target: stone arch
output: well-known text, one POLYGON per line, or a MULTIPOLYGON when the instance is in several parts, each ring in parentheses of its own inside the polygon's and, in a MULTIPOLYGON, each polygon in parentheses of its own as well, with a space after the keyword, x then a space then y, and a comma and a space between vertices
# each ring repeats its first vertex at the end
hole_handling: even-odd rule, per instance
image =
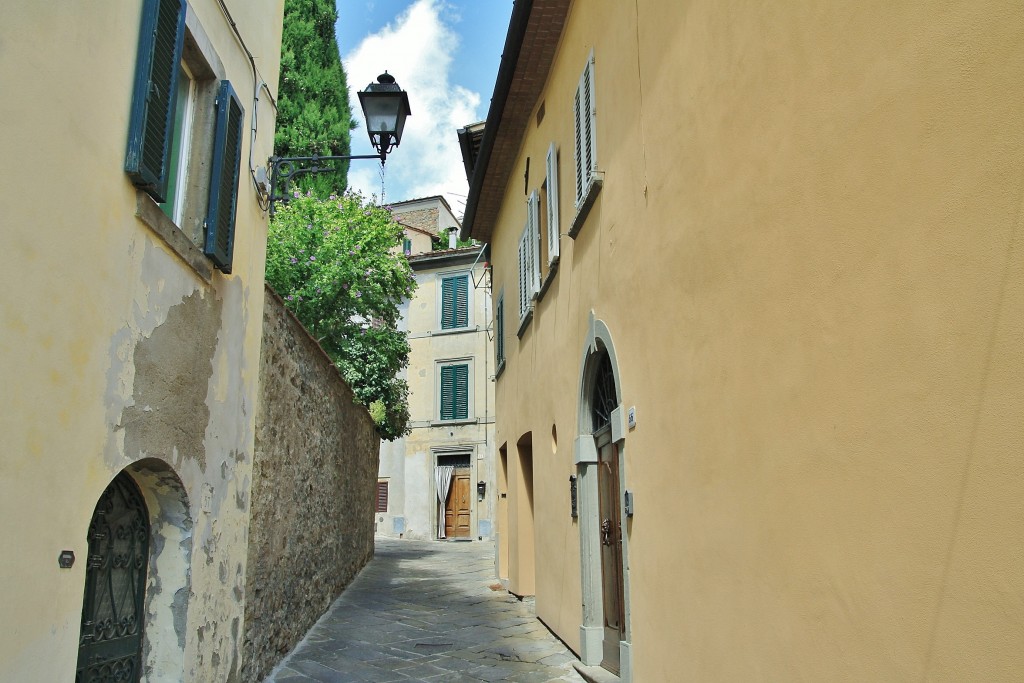
POLYGON ((599 495, 597 470, 598 451, 595 433, 608 434, 619 449, 619 511, 622 522, 622 570, 625 635, 620 647, 620 679, 625 682, 631 680, 631 644, 629 572, 629 544, 628 523, 621 493, 627 489, 626 468, 626 429, 625 412, 622 402, 622 385, 619 360, 609 327, 591 311, 587 335, 580 354, 577 433, 574 445, 574 463, 577 469, 582 594, 581 659, 587 665, 600 665, 603 653, 603 605, 600 557, 600 525, 597 512, 599 495), (608 425, 596 425, 594 415, 594 395, 603 395, 607 401, 608 425), (609 365, 613 382, 613 387, 600 389, 596 385, 606 373, 609 365))
POLYGON ((186 637, 186 621, 190 589, 193 524, 187 491, 179 476, 169 464, 157 458, 145 458, 134 463, 123 470, 137 483, 148 509, 150 518, 150 551, 145 602, 145 630, 142 655, 144 679, 148 681, 178 681, 184 668, 184 656, 186 637))

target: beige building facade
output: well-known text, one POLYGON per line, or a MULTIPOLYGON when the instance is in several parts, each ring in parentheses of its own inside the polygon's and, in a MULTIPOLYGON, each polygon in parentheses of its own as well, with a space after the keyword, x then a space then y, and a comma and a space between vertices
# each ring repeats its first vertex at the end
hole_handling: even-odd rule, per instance
MULTIPOLYGON (((432 251, 430 242, 423 242, 424 249, 410 252, 408 258, 418 284, 412 299, 403 303, 401 327, 408 331, 411 352, 404 374, 409 385, 410 435, 381 445, 376 521, 377 535, 420 540, 441 539, 479 540, 492 538, 495 504, 493 359, 490 300, 485 262, 480 246, 432 251)), ((449 229, 460 227, 442 197, 391 205, 395 219, 405 228, 407 239, 419 247, 418 230, 428 230, 447 242, 449 229)))
POLYGON ((588 664, 615 671, 623 681, 1012 681, 1024 678, 1024 468, 1024 265, 1022 195, 1024 184, 1024 7, 1012 1, 751 6, 747 4, 536 0, 516 4, 485 129, 474 157, 463 234, 490 244, 496 354, 498 573, 514 593, 536 595, 537 615, 588 664))
POLYGON ((6 7, 0 27, 0 82, 4 82, 0 139, 11 163, 2 171, 4 200, 0 367, 5 399, 0 484, 6 552, 0 566, 7 631, 0 646, 0 681, 126 680, 240 681, 248 521, 264 293, 263 284, 267 215, 249 172, 272 154, 283 1, 131 0, 78 6, 16 2, 6 7))

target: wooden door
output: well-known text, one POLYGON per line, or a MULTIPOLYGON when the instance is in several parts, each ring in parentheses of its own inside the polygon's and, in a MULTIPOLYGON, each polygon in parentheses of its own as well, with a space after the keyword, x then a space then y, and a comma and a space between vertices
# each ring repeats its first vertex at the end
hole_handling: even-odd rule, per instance
POLYGON ((445 508, 445 534, 447 538, 470 538, 470 508, 471 502, 470 469, 454 469, 445 508))
POLYGON ((603 657, 602 666, 616 674, 619 670, 619 643, 625 636, 624 593, 622 562, 622 550, 619 477, 619 460, 617 447, 606 434, 600 441, 598 470, 599 508, 601 546, 602 596, 604 619, 603 657))

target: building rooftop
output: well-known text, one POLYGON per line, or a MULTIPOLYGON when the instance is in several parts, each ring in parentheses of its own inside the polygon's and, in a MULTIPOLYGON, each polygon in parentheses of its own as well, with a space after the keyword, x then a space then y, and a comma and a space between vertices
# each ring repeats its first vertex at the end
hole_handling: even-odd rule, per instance
POLYGON ((532 115, 532 111, 547 79, 572 0, 517 0, 514 6, 490 106, 478 152, 467 166, 473 167, 461 234, 462 240, 471 237, 485 242, 489 241, 520 144, 532 115))

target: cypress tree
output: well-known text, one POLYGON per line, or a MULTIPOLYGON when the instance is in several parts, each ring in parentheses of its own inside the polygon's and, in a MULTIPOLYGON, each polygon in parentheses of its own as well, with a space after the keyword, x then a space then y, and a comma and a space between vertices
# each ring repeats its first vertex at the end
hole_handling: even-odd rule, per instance
MULTIPOLYGON (((346 74, 342 65, 335 33, 337 13, 333 0, 285 0, 283 27, 281 68, 275 141, 275 154, 279 156, 350 155, 350 132, 356 125, 351 114, 346 74)), ((314 195, 325 198, 331 194, 341 194, 347 186, 348 162, 340 162, 340 173, 303 177, 297 185, 302 191, 311 190, 314 195)))

